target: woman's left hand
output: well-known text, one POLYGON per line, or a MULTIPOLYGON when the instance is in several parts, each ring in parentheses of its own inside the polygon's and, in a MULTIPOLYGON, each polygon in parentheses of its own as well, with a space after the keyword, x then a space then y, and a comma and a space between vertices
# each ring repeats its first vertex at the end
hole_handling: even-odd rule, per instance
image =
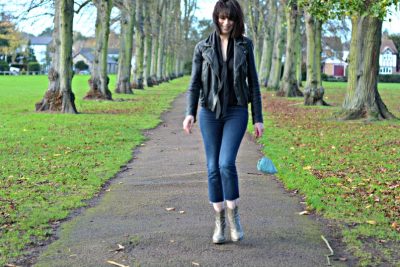
POLYGON ((264 127, 263 123, 257 122, 259 123, 255 123, 254 125, 254 129, 255 137, 258 138, 262 136, 264 131, 264 127))

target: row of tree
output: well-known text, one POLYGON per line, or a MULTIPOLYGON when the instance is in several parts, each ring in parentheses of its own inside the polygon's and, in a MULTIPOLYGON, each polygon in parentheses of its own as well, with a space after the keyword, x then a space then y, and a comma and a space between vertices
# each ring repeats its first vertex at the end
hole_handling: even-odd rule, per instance
MULTIPOLYGON (((110 19, 112 7, 116 7, 120 13, 119 20, 121 29, 116 93, 132 94, 132 89, 141 89, 145 86, 152 86, 179 76, 183 75, 184 63, 188 60, 189 50, 189 37, 192 26, 196 4, 195 0, 89 0, 79 4, 76 13, 86 5, 93 4, 96 8, 96 22, 94 59, 89 82, 90 88, 84 99, 99 99, 112 100, 112 94, 109 88, 109 78, 107 74, 107 63, 108 41, 110 30, 110 19)), ((52 61, 48 76, 49 80, 49 86, 42 100, 36 104, 36 111, 54 111, 68 113, 77 113, 74 102, 75 98, 71 88, 72 72, 72 56, 74 5, 74 0, 54 0, 54 28, 52 34, 52 42, 50 50, 52 61)))
MULTIPOLYGON (((321 74, 321 33, 323 25, 331 18, 349 17, 352 22, 352 33, 348 74, 348 90, 340 117, 346 119, 365 117, 379 119, 395 118, 387 109, 377 90, 377 78, 379 67, 379 49, 381 38, 382 21, 391 5, 397 4, 398 0, 327 0, 323 1, 303 0, 241 0, 246 13, 248 33, 254 41, 255 55, 261 84, 278 91, 277 95, 291 97, 304 96, 300 90, 302 75, 302 30, 306 36, 306 83, 304 87, 305 105, 325 105, 321 74), (284 67, 281 59, 284 54, 284 67)), ((91 77, 89 81, 90 87, 85 99, 112 99, 107 72, 107 49, 110 30, 110 14, 113 7, 119 8, 120 16, 120 46, 116 93, 131 93, 134 88, 141 89, 182 75, 185 62, 189 61, 193 44, 188 36, 193 35, 192 28, 197 0, 83 0, 78 6, 78 12, 84 5, 93 4, 97 11, 94 60, 91 77)), ((74 15, 74 0, 47 0, 53 2, 55 11, 52 50, 52 66, 49 72, 49 87, 42 101, 36 104, 36 109, 41 112, 46 110, 77 113, 71 87, 72 71, 72 23, 74 15)), ((209 32, 211 21, 203 21, 198 24, 209 32)))
POLYGON ((308 105, 327 105, 323 98, 324 94, 321 75, 321 35, 323 24, 333 18, 350 18, 352 25, 347 92, 339 118, 346 119, 368 118, 373 119, 390 119, 394 118, 383 102, 377 89, 377 81, 379 70, 379 58, 382 33, 382 22, 387 13, 390 6, 399 4, 397 0, 327 0, 323 1, 303 0, 251 0, 247 1, 241 1, 247 15, 248 32, 254 42, 256 62, 259 70, 260 84, 277 91, 277 95, 291 97, 303 96, 299 88, 301 84, 302 48, 302 27, 306 30, 306 83, 304 89, 304 103, 308 105), (285 59, 282 73, 282 55, 285 59))

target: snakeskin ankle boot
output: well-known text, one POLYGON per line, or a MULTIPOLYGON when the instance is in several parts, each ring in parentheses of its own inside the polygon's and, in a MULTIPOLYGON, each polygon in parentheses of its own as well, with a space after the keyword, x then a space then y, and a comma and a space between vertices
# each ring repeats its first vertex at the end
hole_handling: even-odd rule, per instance
POLYGON ((230 226, 231 239, 234 243, 243 239, 244 235, 240 222, 240 217, 238 211, 238 206, 237 206, 233 209, 231 209, 227 208, 227 213, 228 219, 230 226))
POLYGON ((212 239, 214 244, 221 244, 225 242, 225 229, 226 225, 225 218, 225 210, 220 211, 222 212, 216 212, 215 215, 215 226, 213 235, 212 239))

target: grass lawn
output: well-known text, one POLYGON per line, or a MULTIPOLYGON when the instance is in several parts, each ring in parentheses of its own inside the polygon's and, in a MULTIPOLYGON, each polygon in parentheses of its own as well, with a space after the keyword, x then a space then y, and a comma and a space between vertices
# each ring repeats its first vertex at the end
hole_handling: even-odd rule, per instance
MULTIPOLYGON (((180 93, 185 91, 189 81, 187 77, 144 90, 136 90, 134 95, 121 95, 113 94, 113 98, 121 101, 82 101, 83 97, 88 90, 87 81, 89 76, 76 75, 73 80, 73 88, 76 98, 76 105, 80 115, 39 113, 34 112, 34 104, 41 100, 47 88, 47 76, 0 76, 0 266, 23 254, 27 246, 37 244, 48 238, 52 233, 52 225, 57 225, 61 219, 66 218, 71 210, 85 205, 83 200, 92 198, 101 188, 105 181, 113 177, 132 156, 132 149, 144 141, 143 130, 155 127, 160 121, 160 114, 169 107, 173 99, 180 93)), ((111 76, 110 90, 114 90, 115 76, 111 76)))
MULTIPOLYGON (((339 225, 343 239, 350 251, 360 258, 360 265, 369 266, 388 265, 393 266, 400 265, 400 125, 400 121, 394 121, 367 123, 360 121, 339 122, 331 119, 333 113, 339 110, 345 94, 346 83, 324 83, 326 93, 324 98, 333 107, 304 107, 302 98, 293 99, 277 98, 273 92, 264 92, 263 98, 266 133, 260 142, 264 144, 264 151, 267 156, 272 158, 278 169, 278 176, 289 190, 296 190, 305 197, 308 209, 313 210, 339 225)), ((379 89, 381 96, 391 112, 400 118, 400 84, 380 84, 379 89)))

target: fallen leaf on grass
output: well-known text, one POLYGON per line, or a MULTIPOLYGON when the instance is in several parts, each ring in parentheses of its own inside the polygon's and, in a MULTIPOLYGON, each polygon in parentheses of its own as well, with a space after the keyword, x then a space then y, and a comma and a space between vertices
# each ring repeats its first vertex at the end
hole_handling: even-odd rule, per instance
POLYGON ((396 230, 397 230, 397 229, 399 226, 397 222, 393 222, 391 225, 392 228, 396 230))
POLYGON ((305 210, 306 211, 299 212, 299 215, 308 215, 311 213, 309 211, 305 210))
POLYGON ((174 211, 175 209, 175 207, 170 207, 166 208, 166 211, 174 211))
POLYGON ((368 224, 375 225, 378 223, 376 221, 372 220, 368 220, 366 221, 368 224))
POLYGON ((313 167, 309 166, 305 166, 304 168, 303 166, 303 170, 309 170, 313 167))
POLYGON ((107 261, 107 263, 108 263, 115 266, 124 267, 129 267, 129 266, 117 263, 118 262, 111 261, 107 261))

